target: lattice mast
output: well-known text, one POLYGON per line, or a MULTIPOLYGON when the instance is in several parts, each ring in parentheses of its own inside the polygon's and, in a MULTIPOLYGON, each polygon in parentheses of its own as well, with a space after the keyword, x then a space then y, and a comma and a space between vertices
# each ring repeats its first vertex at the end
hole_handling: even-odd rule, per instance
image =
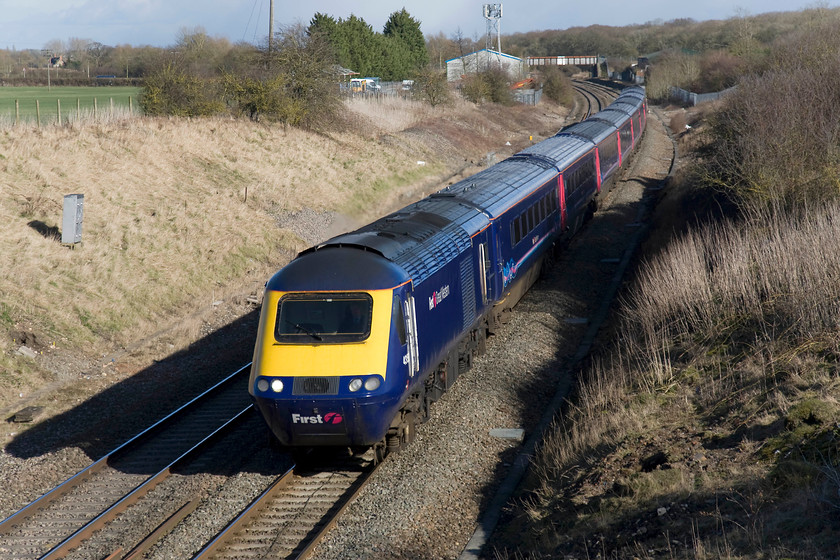
POLYGON ((501 39, 500 30, 502 14, 502 3, 497 4, 483 4, 483 14, 486 21, 486 29, 487 27, 485 46, 486 50, 493 50, 493 35, 495 32, 496 38, 496 51, 501 53, 501 39))

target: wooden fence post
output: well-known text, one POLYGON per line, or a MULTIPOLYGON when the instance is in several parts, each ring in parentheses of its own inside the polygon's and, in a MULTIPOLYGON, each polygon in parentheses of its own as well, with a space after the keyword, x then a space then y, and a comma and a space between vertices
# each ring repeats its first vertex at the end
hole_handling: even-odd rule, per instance
POLYGON ((97 99, 95 96, 93 100, 94 102, 94 119, 98 118, 97 117, 98 111, 98 106, 97 99))
POLYGON ((61 116, 61 106, 60 99, 57 99, 57 123, 60 127, 62 121, 61 116))
POLYGON ((37 127, 40 128, 40 105, 39 100, 36 99, 36 113, 37 123, 37 127))
POLYGON ((15 99, 15 125, 17 126, 19 123, 20 117, 19 104, 19 100, 15 99))

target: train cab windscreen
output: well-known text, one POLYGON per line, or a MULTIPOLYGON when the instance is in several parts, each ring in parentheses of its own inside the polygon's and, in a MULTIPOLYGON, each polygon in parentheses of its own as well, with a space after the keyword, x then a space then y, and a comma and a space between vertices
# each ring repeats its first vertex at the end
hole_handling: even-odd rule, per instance
POLYGON ((330 294, 309 293, 307 294, 288 294, 279 300, 275 330, 275 339, 281 343, 295 343, 299 344, 361 342, 370 336, 373 300, 370 295, 364 293, 330 294))

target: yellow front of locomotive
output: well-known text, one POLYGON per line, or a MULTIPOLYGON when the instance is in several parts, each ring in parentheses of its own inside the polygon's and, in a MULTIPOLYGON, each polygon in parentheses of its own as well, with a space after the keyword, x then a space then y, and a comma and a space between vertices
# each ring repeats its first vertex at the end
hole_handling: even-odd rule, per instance
MULTIPOLYGON (((399 291, 401 278, 390 270, 383 279, 370 264, 365 272, 358 271, 326 278, 314 274, 325 266, 325 260, 321 254, 318 258, 299 258, 296 267, 306 264, 309 275, 303 285, 297 280, 302 277, 299 270, 280 271, 267 285, 262 308, 250 379, 249 390, 272 431, 285 446, 349 445, 354 446, 372 445, 383 438, 404 397, 408 367, 404 363, 405 347, 394 325, 395 291, 399 291), (376 289, 361 289, 364 283, 376 289)), ((330 251, 330 270, 334 270, 343 253, 330 251)), ((354 267, 360 266, 359 255, 352 254, 354 267)))

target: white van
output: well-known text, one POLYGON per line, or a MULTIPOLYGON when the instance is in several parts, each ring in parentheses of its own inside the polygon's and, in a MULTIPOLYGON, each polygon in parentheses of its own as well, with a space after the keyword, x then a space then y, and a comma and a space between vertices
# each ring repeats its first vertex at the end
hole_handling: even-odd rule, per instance
POLYGON ((350 91, 354 93, 367 92, 372 93, 381 92, 381 86, 375 82, 375 80, 371 78, 354 78, 350 80, 350 91))

